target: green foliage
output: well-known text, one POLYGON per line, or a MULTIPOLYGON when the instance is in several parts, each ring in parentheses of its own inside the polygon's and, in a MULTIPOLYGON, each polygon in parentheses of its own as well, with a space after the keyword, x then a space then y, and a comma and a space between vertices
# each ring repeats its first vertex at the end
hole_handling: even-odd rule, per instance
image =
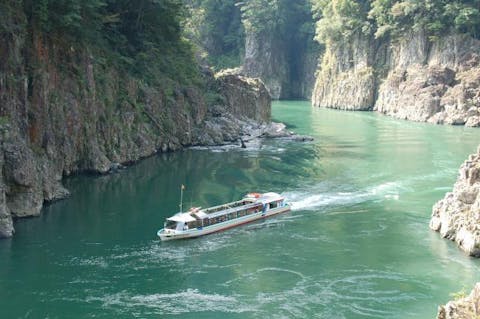
POLYGON ((23 6, 30 28, 43 36, 57 43, 63 44, 67 49, 74 49, 94 51, 97 61, 119 67, 117 68, 145 81, 160 83, 168 79, 185 84, 191 84, 199 80, 199 72, 193 57, 193 51, 191 45, 182 39, 181 26, 185 17, 185 10, 181 0, 30 0, 23 0, 23 6))
POLYGON ((385 36, 400 37, 409 31, 425 30, 432 38, 450 31, 465 33, 477 38, 480 34, 480 0, 400 0, 366 0, 362 1, 346 0, 312 0, 317 19, 317 40, 323 42, 348 37, 358 31, 368 34, 372 31, 377 38, 385 36))
POLYGON ((325 43, 331 41, 337 41, 344 38, 348 38, 358 32, 369 33, 371 27, 367 14, 369 7, 369 1, 340 0, 318 0, 314 2, 314 8, 317 17, 321 17, 317 23, 316 34, 316 40, 322 43, 325 43))
POLYGON ((239 3, 242 13, 242 18, 245 29, 252 33, 269 32, 278 32, 285 20, 286 16, 281 14, 281 5, 286 1, 276 0, 250 0, 239 3))
POLYGON ((234 67, 239 65, 243 53, 244 41, 244 30, 241 19, 241 14, 240 9, 235 0, 184 0, 190 17, 184 21, 184 31, 186 36, 196 44, 199 50, 205 50, 202 55, 214 68, 218 69, 234 67))
POLYGON ((463 288, 459 291, 454 293, 451 293, 450 296, 456 301, 461 300, 459 299, 463 299, 468 296, 467 295, 466 289, 465 287, 461 287, 463 288))

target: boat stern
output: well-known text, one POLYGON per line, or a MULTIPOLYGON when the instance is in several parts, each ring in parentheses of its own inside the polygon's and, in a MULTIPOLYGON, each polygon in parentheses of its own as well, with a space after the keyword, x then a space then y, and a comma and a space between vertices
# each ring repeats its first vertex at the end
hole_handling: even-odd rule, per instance
POLYGON ((161 241, 165 241, 175 239, 176 235, 176 231, 175 230, 162 228, 163 229, 158 230, 157 235, 160 239, 161 241))

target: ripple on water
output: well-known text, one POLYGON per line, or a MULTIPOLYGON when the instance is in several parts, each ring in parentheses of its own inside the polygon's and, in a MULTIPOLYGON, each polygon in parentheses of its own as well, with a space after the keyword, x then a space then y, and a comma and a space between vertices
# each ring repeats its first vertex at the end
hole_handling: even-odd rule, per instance
POLYGON ((125 291, 118 293, 105 295, 100 297, 96 296, 89 296, 86 301, 92 303, 97 302, 101 302, 103 307, 114 311, 123 312, 127 311, 131 312, 135 311, 144 314, 177 314, 188 313, 211 312, 238 313, 250 312, 255 311, 255 308, 242 300, 239 296, 230 296, 219 294, 212 294, 202 293, 196 289, 189 289, 174 293, 161 293, 144 295, 140 294, 132 294, 125 291))
POLYGON ((317 276, 298 281, 297 285, 290 289, 278 292, 257 294, 255 302, 259 304, 260 310, 276 307, 280 312, 278 317, 310 317, 314 314, 323 318, 343 318, 348 317, 381 318, 391 317, 401 309, 400 303, 418 299, 427 298, 427 294, 412 291, 423 291, 428 292, 428 287, 420 283, 395 272, 356 270, 346 273, 336 279, 324 280, 322 273, 317 276), (408 285, 415 285, 415 289, 409 289, 408 285))

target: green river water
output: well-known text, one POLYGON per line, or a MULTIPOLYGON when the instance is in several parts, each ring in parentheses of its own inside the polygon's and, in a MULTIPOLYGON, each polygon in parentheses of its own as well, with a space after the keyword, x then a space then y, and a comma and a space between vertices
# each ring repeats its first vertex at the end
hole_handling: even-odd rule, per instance
POLYGON ((451 243, 428 229, 432 205, 452 188, 459 166, 480 142, 480 130, 461 127, 439 126, 401 121, 373 113, 357 113, 311 108, 308 102, 276 102, 273 109, 274 120, 286 122, 293 131, 314 136, 316 141, 307 144, 271 139, 245 149, 235 148, 192 149, 152 157, 116 174, 101 177, 83 176, 70 178, 65 181, 73 196, 45 208, 41 217, 16 221, 16 237, 0 241, 0 318, 397 318, 435 318, 438 305, 453 298, 448 294, 465 289, 469 291, 480 278, 480 261, 466 256, 451 243), (193 240, 162 242, 156 239, 156 231, 178 208, 179 186, 186 184, 185 205, 208 206, 234 200, 251 191, 275 191, 283 194, 293 206, 293 211, 270 219, 193 240))

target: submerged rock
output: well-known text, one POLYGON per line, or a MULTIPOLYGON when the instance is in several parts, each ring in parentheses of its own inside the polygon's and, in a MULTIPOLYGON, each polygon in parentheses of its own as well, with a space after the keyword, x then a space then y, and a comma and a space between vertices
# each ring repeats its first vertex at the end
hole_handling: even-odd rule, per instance
POLYGON ((439 232, 443 237, 456 242, 468 255, 480 257, 480 146, 477 153, 470 156, 462 165, 459 171, 459 175, 452 192, 447 193, 444 198, 434 205, 430 224, 430 228, 439 232))
POLYGON ((458 296, 458 299, 449 302, 445 305, 440 306, 438 310, 437 319, 470 319, 479 318, 480 314, 480 283, 477 283, 474 288, 468 296, 458 296))
POLYGON ((262 137, 276 138, 281 137, 288 137, 293 135, 293 132, 291 132, 286 129, 286 125, 282 123, 278 123, 272 122, 267 125, 263 130, 262 137))

